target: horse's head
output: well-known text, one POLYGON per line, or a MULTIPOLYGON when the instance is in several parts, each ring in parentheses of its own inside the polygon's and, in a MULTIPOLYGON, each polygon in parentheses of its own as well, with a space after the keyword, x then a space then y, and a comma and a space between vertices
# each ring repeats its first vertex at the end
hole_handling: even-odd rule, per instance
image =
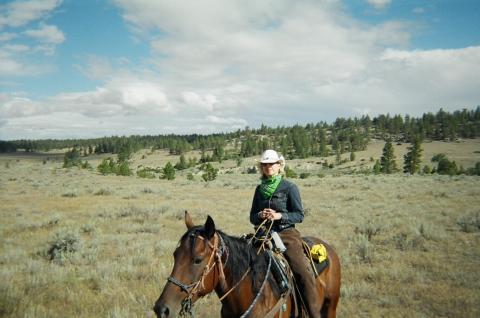
POLYGON ((218 282, 219 273, 215 274, 223 252, 221 245, 221 237, 216 231, 213 219, 209 215, 203 226, 195 226, 189 214, 185 210, 185 223, 188 230, 181 238, 179 244, 174 253, 174 266, 171 274, 162 292, 153 309, 158 317, 174 317, 177 312, 190 313, 192 304, 199 298, 213 291, 218 282))

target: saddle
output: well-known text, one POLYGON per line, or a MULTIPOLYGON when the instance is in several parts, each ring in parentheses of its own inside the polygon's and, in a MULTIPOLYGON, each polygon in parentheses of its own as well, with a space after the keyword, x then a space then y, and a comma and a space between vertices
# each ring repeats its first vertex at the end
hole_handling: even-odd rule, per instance
MULTIPOLYGON (((305 305, 300 292, 296 284, 292 270, 285 257, 273 247, 273 249, 268 250, 272 258, 272 273, 280 289, 282 297, 289 294, 294 289, 293 297, 295 312, 295 317, 305 310, 305 305)), ((325 246, 322 244, 314 244, 313 242, 303 239, 304 256, 308 259, 313 273, 316 279, 329 265, 328 257, 325 246)))
MULTIPOLYGON (((258 248, 264 249, 270 256, 272 261, 271 272, 279 287, 282 299, 291 293, 293 295, 295 312, 295 318, 299 313, 303 311, 304 304, 295 281, 293 273, 289 264, 282 252, 283 243, 280 242, 282 247, 276 245, 275 240, 269 231, 264 231, 261 233, 257 230, 256 234, 247 234, 242 237, 258 248)), ((312 269, 313 273, 316 279, 329 265, 328 255, 324 245, 314 242, 307 237, 303 237, 303 249, 304 255, 307 259, 312 269)), ((283 303, 279 301, 273 310, 269 313, 268 317, 274 317, 270 313, 274 313, 281 309, 276 308, 283 303)))
MULTIPOLYGON (((276 247, 274 241, 272 244, 271 234, 266 231, 258 231, 258 229, 256 234, 248 234, 244 236, 244 239, 248 240, 253 243, 253 245, 258 247, 262 244, 270 252, 273 257, 273 272, 279 286, 288 286, 289 276, 291 276, 291 271, 290 266, 278 247, 276 247)), ((303 237, 303 242, 304 254, 310 264, 315 277, 316 279, 329 265, 329 261, 327 252, 325 246, 322 244, 313 242, 309 237, 303 237)))

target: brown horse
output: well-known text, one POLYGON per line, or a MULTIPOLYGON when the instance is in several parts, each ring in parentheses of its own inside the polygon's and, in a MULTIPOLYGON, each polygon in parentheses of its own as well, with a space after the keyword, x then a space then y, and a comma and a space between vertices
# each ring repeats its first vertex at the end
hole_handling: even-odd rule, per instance
MULTIPOLYGON (((213 219, 209 215, 204 226, 194 226, 189 214, 185 211, 185 223, 188 230, 181 238, 178 246, 174 253, 174 266, 171 274, 162 292, 153 309, 158 317, 175 317, 178 312, 182 315, 190 314, 194 302, 214 290, 222 302, 221 317, 303 317, 305 314, 295 309, 294 291, 282 292, 272 274, 272 256, 269 252, 259 253, 247 240, 230 236, 216 229, 213 219)), ((337 304, 340 296, 340 264, 338 256, 332 248, 324 242, 313 238, 308 238, 317 242, 322 242, 326 247, 329 254, 329 266, 317 277, 317 282, 320 292, 317 300, 322 303, 321 317, 335 317, 337 304)))

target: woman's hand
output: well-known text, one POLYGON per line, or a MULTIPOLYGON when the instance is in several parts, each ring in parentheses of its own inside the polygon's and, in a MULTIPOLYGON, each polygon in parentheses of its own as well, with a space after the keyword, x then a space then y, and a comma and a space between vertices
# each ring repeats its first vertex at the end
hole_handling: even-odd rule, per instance
POLYGON ((269 208, 267 208, 265 209, 259 213, 259 217, 263 219, 274 220, 278 220, 282 218, 282 215, 274 210, 269 208))

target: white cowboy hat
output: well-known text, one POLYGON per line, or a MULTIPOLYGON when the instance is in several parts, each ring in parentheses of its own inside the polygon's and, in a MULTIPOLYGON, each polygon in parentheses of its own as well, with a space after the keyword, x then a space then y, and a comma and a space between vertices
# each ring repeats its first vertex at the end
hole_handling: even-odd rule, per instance
POLYGON ((285 160, 283 156, 279 156, 277 152, 274 150, 269 149, 269 150, 264 151, 260 160, 260 163, 274 163, 279 162, 284 163, 285 160))

